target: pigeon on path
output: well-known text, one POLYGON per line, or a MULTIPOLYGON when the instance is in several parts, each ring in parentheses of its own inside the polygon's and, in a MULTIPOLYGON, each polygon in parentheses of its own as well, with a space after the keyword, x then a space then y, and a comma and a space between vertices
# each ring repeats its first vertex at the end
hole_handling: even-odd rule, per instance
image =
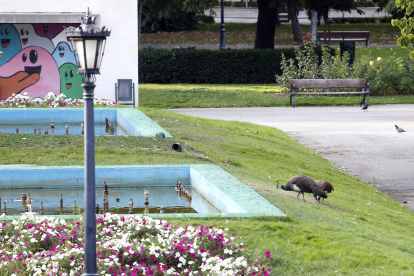
POLYGON ((366 112, 369 106, 367 103, 365 106, 364 104, 364 107, 360 110, 364 110, 365 111, 366 109, 366 112))
POLYGON ((407 132, 405 130, 401 128, 396 125, 395 124, 396 130, 399 132, 397 133, 407 132))

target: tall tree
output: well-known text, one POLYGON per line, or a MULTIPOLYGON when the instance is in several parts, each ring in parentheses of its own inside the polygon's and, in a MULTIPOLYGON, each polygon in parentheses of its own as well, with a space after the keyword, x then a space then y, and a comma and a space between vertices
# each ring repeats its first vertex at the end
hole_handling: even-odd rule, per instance
POLYGON ((299 42, 303 42, 303 35, 299 22, 298 17, 299 11, 302 6, 301 1, 299 0, 291 0, 286 2, 288 9, 288 11, 291 17, 291 22, 292 30, 294 38, 294 41, 299 42))
MULTIPOLYGON (((350 12, 350 11, 353 7, 354 0, 304 0, 304 7, 310 10, 315 10, 318 12, 318 16, 320 16, 323 18, 324 22, 325 30, 324 28, 325 36, 325 40, 326 38, 326 31, 330 32, 329 21, 329 10, 332 9, 338 11, 346 11, 350 12)), ((327 43, 329 44, 329 40, 327 43)))
POLYGON ((255 44, 254 49, 274 49, 274 41, 277 19, 278 11, 278 7, 280 3, 278 0, 257 0, 258 6, 258 19, 257 24, 255 44))

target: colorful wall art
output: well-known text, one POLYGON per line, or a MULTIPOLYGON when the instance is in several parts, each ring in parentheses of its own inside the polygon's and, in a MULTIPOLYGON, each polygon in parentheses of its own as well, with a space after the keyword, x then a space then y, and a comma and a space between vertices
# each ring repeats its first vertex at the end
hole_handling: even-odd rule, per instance
POLYGON ((76 27, 80 24, 52 24, 0 24, 0 100, 8 98, 13 94, 17 94, 27 92, 27 96, 43 98, 47 93, 52 92, 57 95, 62 93, 71 98, 82 98, 83 91, 81 86, 83 83, 81 75, 77 75, 77 63, 76 56, 67 39, 65 33, 65 28, 72 26, 76 27))

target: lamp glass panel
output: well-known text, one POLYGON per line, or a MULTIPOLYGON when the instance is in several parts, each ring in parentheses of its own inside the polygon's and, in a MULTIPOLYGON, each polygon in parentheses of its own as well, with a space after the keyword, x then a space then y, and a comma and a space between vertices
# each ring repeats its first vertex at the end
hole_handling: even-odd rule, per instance
POLYGON ((74 42, 78 60, 79 64, 78 68, 85 68, 85 56, 83 45, 83 41, 81 40, 75 40, 74 42))
POLYGON ((98 41, 97 40, 87 39, 85 41, 86 59, 86 69, 91 69, 95 68, 96 53, 97 49, 97 45, 98 41))
POLYGON ((97 68, 97 69, 101 69, 100 68, 102 61, 103 56, 104 52, 103 54, 103 48, 105 47, 103 47, 105 43, 105 40, 99 40, 98 48, 99 54, 98 52, 97 68))

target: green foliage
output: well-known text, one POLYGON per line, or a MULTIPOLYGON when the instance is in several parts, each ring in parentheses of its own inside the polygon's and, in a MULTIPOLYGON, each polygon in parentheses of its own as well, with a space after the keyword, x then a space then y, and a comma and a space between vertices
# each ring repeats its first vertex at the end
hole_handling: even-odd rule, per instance
MULTIPOLYGON (((230 83, 273 83, 275 74, 283 74, 280 65, 282 59, 282 53, 285 58, 294 58, 294 49, 243 49, 209 50, 189 48, 182 48, 169 50, 165 49, 144 48, 139 50, 139 83, 198 83, 198 84, 211 83, 223 84, 230 83)), ((319 47, 315 52, 320 55, 322 53, 319 47)))
POLYGON ((362 56, 356 59, 353 65, 349 67, 347 52, 342 58, 338 55, 333 57, 328 52, 328 48, 322 47, 322 62, 318 63, 318 56, 314 51, 315 47, 308 43, 306 43, 304 49, 295 49, 296 55, 295 60, 291 59, 289 60, 282 56, 281 68, 284 74, 276 76, 276 82, 280 84, 282 91, 289 91, 289 79, 350 79, 365 78, 370 84, 370 89, 371 95, 410 95, 414 94, 414 85, 412 81, 412 76, 414 72, 414 62, 407 57, 397 57, 393 55, 383 58, 379 57, 375 60, 371 54, 362 56))
POLYGON ((295 59, 287 59, 283 54, 282 57, 281 68, 284 74, 276 75, 276 81, 281 87, 282 91, 289 92, 289 79, 317 79, 340 78, 346 78, 349 74, 349 70, 347 64, 347 58, 342 60, 339 56, 334 57, 334 49, 323 46, 318 48, 309 41, 305 41, 304 47, 299 48, 295 48, 295 59), (318 54, 319 50, 323 54, 318 54))
MULTIPOLYGON (((386 12, 392 15, 392 19, 400 19, 406 16, 406 10, 400 7, 397 7, 395 2, 397 1, 393 0, 392 0, 386 5, 385 10, 386 12)), ((412 17, 414 14, 410 14, 409 17, 412 17)))
POLYGON ((143 7, 141 20, 142 20, 141 33, 162 32, 168 32, 189 30, 193 30, 198 21, 197 13, 193 12, 189 12, 189 13, 182 11, 180 5, 176 4, 175 5, 171 5, 166 16, 160 16, 154 4, 148 4, 143 7))
MULTIPOLYGON (((397 38, 397 43, 403 47, 414 45, 414 36, 413 32, 414 24, 414 18, 409 16, 414 12, 414 1, 406 0, 396 0, 395 5, 399 8, 403 9, 408 17, 406 16, 400 19, 395 19, 391 21, 392 25, 400 27, 401 33, 401 37, 397 38)), ((414 49, 410 54, 410 58, 414 59, 414 49)))
POLYGON ((370 84, 371 95, 410 95, 414 94, 414 84, 412 81, 412 77, 414 73, 414 62, 408 57, 404 57, 404 58, 392 56, 386 59, 380 57, 375 60, 370 56, 363 56, 356 61, 352 69, 352 75, 358 78, 366 78, 370 84))

